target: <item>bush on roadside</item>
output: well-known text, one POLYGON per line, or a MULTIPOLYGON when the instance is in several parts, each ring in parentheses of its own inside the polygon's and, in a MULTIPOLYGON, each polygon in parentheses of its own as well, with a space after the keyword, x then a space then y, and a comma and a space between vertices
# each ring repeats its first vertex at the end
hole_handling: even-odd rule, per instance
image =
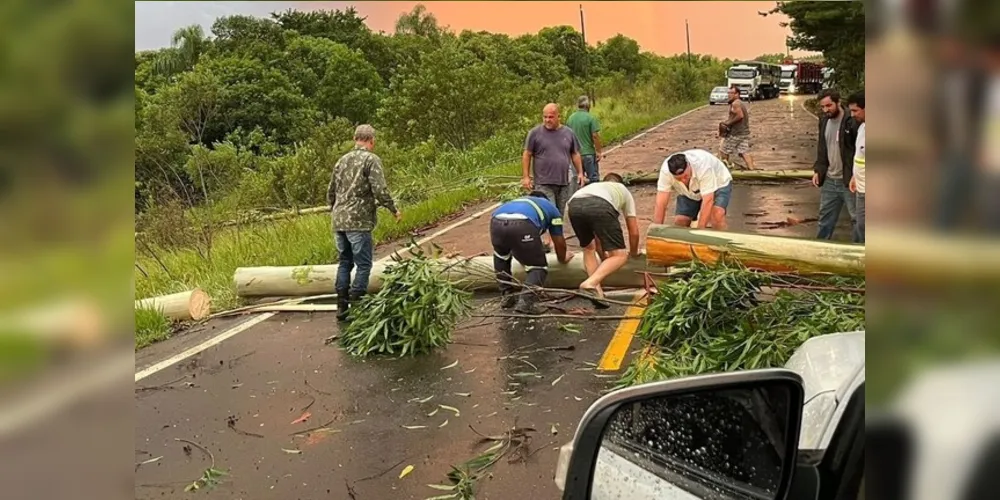
POLYGON ((377 293, 365 296, 349 313, 350 324, 344 328, 340 338, 340 345, 352 356, 362 358, 377 354, 395 354, 399 356, 424 354, 451 342, 451 332, 456 323, 471 309, 471 293, 460 290, 444 275, 435 259, 416 246, 407 258, 394 257, 394 262, 382 274, 382 287, 377 293))

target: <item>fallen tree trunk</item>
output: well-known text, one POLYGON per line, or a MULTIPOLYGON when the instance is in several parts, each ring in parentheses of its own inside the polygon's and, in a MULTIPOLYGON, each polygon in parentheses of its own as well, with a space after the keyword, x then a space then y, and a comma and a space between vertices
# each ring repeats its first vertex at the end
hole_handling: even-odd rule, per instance
MULTIPOLYGON (((251 297, 302 296, 334 292, 338 265, 317 265, 313 266, 245 267, 237 269, 234 274, 234 282, 238 297, 251 297)), ((451 282, 467 290, 488 291, 497 289, 493 268, 493 256, 438 260, 441 268, 451 282)), ((587 278, 582 254, 578 253, 568 264, 559 264, 554 254, 549 255, 549 271, 545 287, 554 288, 575 289, 587 278)), ((608 287, 643 287, 643 274, 635 272, 646 270, 646 260, 642 258, 631 259, 622 269, 607 278, 603 284, 608 287)), ((387 267, 392 265, 392 261, 374 263, 368 289, 370 293, 379 290, 382 284, 381 276, 387 267)), ((515 261, 513 271, 515 279, 521 281, 525 280, 525 269, 515 261)))
MULTIPOLYGON (((731 174, 734 180, 751 181, 784 181, 807 180, 812 178, 813 174, 813 170, 732 170, 731 174)), ((655 183, 658 181, 659 171, 643 173, 629 179, 630 184, 642 184, 655 183)))
POLYGON ((142 299, 135 302, 135 308, 158 310, 168 318, 172 320, 202 320, 210 314, 211 301, 210 296, 199 288, 191 290, 168 295, 142 299))
POLYGON ((749 268, 781 272, 795 272, 803 274, 833 274, 849 276, 865 276, 865 246, 806 239, 693 229, 654 224, 649 227, 646 241, 648 262, 650 266, 670 266, 689 262, 696 259, 713 264, 723 258, 734 258, 749 268))

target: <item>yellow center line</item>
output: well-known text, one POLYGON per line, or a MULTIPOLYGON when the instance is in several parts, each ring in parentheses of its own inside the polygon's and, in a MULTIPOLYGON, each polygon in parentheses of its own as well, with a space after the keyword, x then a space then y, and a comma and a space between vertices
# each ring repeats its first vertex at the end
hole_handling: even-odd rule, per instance
MULTIPOLYGON (((640 319, 623 319, 618 326, 598 364, 598 371, 615 371, 619 370, 630 346, 635 333, 640 323, 640 319)), ((645 290, 636 293, 632 301, 633 305, 629 306, 624 313, 625 316, 641 316, 645 308, 644 300, 645 290)))

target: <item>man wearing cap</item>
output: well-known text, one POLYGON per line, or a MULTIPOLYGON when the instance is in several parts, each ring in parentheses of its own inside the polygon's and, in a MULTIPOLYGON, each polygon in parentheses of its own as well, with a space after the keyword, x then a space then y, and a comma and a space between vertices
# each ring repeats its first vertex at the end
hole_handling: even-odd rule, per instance
POLYGON ((535 315, 544 312, 538 307, 536 294, 528 290, 522 292, 519 297, 513 293, 515 288, 512 284, 512 258, 517 260, 526 270, 525 284, 531 287, 540 287, 544 285, 547 274, 547 257, 541 241, 542 234, 549 231, 559 262, 564 264, 570 261, 572 254, 567 252, 566 242, 563 233, 563 222, 559 211, 544 192, 532 191, 529 195, 512 200, 498 207, 491 216, 490 235, 494 253, 494 268, 501 293, 501 308, 506 309, 514 307, 517 312, 535 315))
POLYGON ((591 104, 588 96, 584 95, 579 97, 577 101, 578 109, 566 120, 566 126, 573 130, 580 144, 580 153, 584 170, 589 182, 594 183, 600 181, 599 168, 599 163, 603 156, 600 134, 601 127, 599 121, 590 112, 591 104))
POLYGON ((700 149, 692 149, 670 155, 662 164, 658 181, 653 222, 660 225, 664 221, 672 190, 678 193, 676 213, 673 224, 680 227, 691 227, 691 221, 697 221, 697 228, 727 229, 726 214, 732 191, 732 176, 724 163, 710 152, 700 149))

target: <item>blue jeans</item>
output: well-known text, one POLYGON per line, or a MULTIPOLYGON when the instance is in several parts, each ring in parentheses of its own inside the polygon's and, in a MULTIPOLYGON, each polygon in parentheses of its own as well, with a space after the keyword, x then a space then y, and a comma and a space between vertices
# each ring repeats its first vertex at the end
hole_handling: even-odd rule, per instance
POLYGON ((339 256, 339 262, 335 287, 339 294, 346 289, 352 294, 360 294, 367 291, 373 260, 373 239, 371 231, 335 231, 335 241, 339 256), (357 268, 353 284, 351 282, 351 273, 356 264, 357 268))
POLYGON ((854 231, 854 241, 858 243, 865 243, 865 217, 866 213, 865 206, 865 193, 856 193, 856 221, 854 231))
POLYGON ((599 168, 599 164, 596 155, 582 155, 582 166, 589 182, 594 183, 600 181, 599 168))
MULTIPOLYGON (((676 205, 676 215, 689 217, 692 221, 697 220, 702 206, 702 200, 694 200, 682 195, 678 195, 676 205)), ((728 210, 728 205, 730 201, 732 192, 732 183, 718 189, 714 193, 713 206, 722 208, 728 210)))
POLYGON ((856 195, 845 186, 842 179, 826 178, 820 189, 820 203, 817 239, 832 239, 833 234, 842 209, 845 205, 852 223, 852 241, 859 242, 856 230, 856 195))

